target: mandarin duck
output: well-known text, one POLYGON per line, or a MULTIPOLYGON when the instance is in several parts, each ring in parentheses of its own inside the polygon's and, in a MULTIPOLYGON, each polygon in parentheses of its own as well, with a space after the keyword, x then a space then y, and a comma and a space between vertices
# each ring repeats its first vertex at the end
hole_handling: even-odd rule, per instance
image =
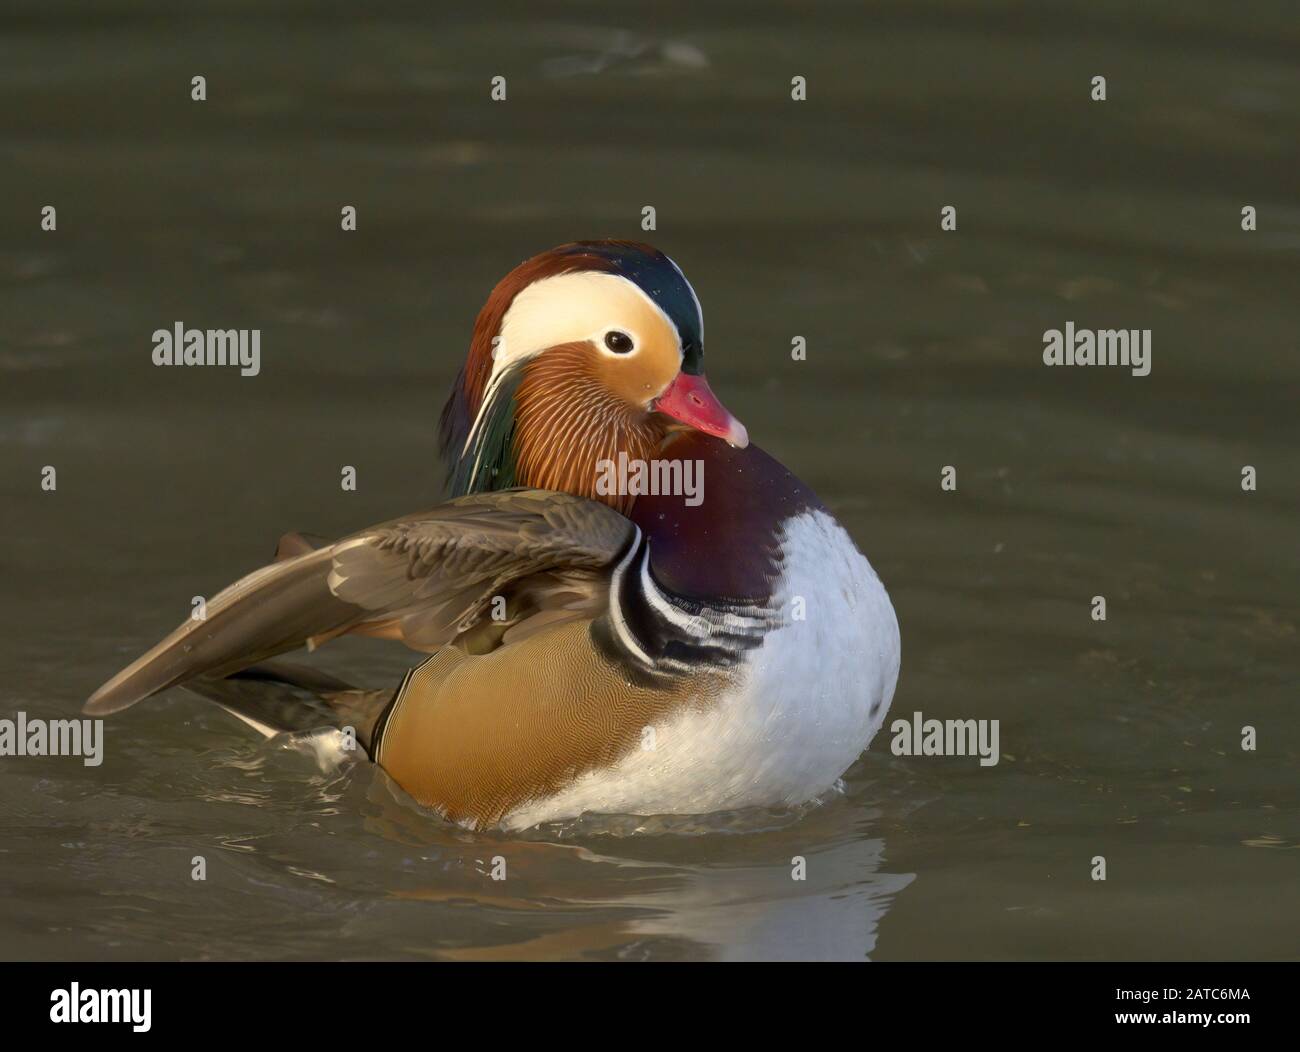
POLYGON ((466 827, 522 828, 588 813, 652 815, 800 805, 827 793, 867 746, 886 716, 899 672, 900 636, 891 602, 877 575, 843 528, 806 485, 749 441, 745 427, 715 398, 704 376, 701 304, 679 266, 645 243, 605 240, 567 244, 524 261, 494 288, 477 318, 468 354, 440 418, 451 493, 448 502, 324 544, 286 534, 273 561, 209 600, 204 620, 190 620, 92 694, 84 712, 104 716, 181 683, 268 735, 325 726, 340 728, 415 801, 466 827), (272 659, 349 633, 391 639, 430 655, 393 689, 363 690, 318 670, 272 659), (645 479, 698 481, 695 500, 645 479), (641 469, 611 486, 609 464, 641 469))

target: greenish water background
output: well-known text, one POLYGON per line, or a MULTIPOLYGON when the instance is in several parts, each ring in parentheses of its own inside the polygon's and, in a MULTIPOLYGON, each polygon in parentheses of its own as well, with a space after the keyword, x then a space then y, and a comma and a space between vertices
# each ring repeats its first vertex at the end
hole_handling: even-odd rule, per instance
MULTIPOLYGON (((1300 909, 1297 801, 1297 397, 1300 393, 1300 28, 1291 5, 1066 3, 660 4, 652 11, 585 3, 428 13, 423 5, 198 4, 181 17, 163 3, 22 3, 0 18, 0 715, 70 716, 98 683, 188 615, 189 604, 263 562, 285 529, 339 534, 437 501, 436 416, 487 289, 522 257, 575 237, 638 236, 641 206, 657 207, 655 242, 683 265, 705 305, 712 386, 761 444, 812 485, 851 531, 890 589, 903 631, 903 669, 893 715, 1000 719, 1002 762, 891 756, 883 734, 847 776, 844 794, 807 813, 651 823, 583 822, 520 836, 467 834, 405 806, 371 767, 328 774, 177 691, 111 721, 102 768, 66 759, 0 759, 0 955, 9 958, 1294 958, 1300 909), (263 329, 262 375, 152 367, 150 333, 174 323, 263 329), (1042 331, 1075 324, 1153 329, 1153 373, 1043 367, 1042 331), (491 104, 487 81, 507 75, 509 101, 491 104), (938 231, 942 205, 958 206, 958 232, 938 231), (1109 101, 1088 101, 1089 78, 1107 76, 1109 101), (340 465, 358 467, 358 492, 339 490, 340 465), (338 230, 343 204, 359 208, 357 233, 338 230), (38 230, 44 204, 58 206, 58 233, 38 230), (58 492, 39 490, 43 465, 58 466, 58 492), (794 74, 809 78, 806 104, 788 98, 794 74), (1259 209, 1259 231, 1240 231, 1242 205, 1259 209), (193 75, 208 77, 208 102, 188 98, 193 75), (939 470, 958 468, 958 492, 940 492, 939 470), (1241 492, 1244 464, 1258 468, 1259 492, 1241 492), (792 336, 807 337, 808 361, 790 361, 792 336), (808 880, 790 880, 791 856, 808 858, 808 880), (1088 617, 1095 594, 1110 603, 1105 624, 1088 617), (507 859, 508 881, 487 879, 492 857, 507 859), (1090 880, 1092 856, 1107 857, 1108 880, 1090 880), (1258 728, 1258 751, 1239 748, 1245 724, 1258 728), (189 879, 200 853, 209 879, 189 879)), ((319 656, 334 670, 395 682, 409 655, 351 642, 319 656)))

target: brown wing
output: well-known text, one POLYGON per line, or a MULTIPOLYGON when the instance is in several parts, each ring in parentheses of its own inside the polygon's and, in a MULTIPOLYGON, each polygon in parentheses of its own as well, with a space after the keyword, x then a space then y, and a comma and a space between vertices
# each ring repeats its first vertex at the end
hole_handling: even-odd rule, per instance
POLYGON ((478 653, 536 630, 539 624, 593 615, 606 605, 609 567, 627 547, 636 531, 629 521, 604 505, 568 495, 535 490, 516 490, 462 498, 440 508, 438 516, 395 521, 336 544, 328 584, 333 596, 365 612, 353 630, 393 636, 415 649, 433 652, 454 641, 478 653))
POLYGON ((298 647, 352 632, 396 638, 417 649, 432 651, 453 643, 477 654, 528 635, 544 626, 594 615, 606 605, 610 571, 638 533, 627 519, 604 505, 567 494, 523 489, 461 497, 429 512, 397 519, 304 554, 284 558, 241 579, 209 602, 205 620, 187 622, 94 693, 83 710, 98 715, 116 712, 171 686, 201 676, 223 676, 298 647))

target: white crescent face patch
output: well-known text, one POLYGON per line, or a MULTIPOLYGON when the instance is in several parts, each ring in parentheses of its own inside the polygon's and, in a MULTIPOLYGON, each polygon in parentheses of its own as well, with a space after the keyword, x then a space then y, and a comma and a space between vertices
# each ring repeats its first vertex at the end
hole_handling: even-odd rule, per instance
POLYGON ((556 345, 590 340, 600 344, 607 330, 616 329, 632 334, 638 348, 653 340, 669 340, 680 349, 680 334, 669 316, 636 284, 619 275, 595 271, 579 271, 540 279, 517 294, 506 313, 494 348, 492 378, 509 366, 556 345))

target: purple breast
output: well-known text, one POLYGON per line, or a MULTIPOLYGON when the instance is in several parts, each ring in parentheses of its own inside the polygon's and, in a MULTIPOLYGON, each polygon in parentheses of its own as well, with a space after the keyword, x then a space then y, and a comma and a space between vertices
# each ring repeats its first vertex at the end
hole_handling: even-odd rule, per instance
POLYGON ((691 506, 683 494, 639 495, 629 516, 650 540, 651 567, 658 584, 681 595, 699 599, 729 599, 761 602, 768 599, 780 570, 781 525, 804 510, 823 507, 814 493, 778 462, 754 445, 737 450, 719 439, 686 431, 661 454, 662 459, 683 461, 681 478, 689 478, 687 461, 695 462, 691 470, 701 471, 698 505, 691 506))

